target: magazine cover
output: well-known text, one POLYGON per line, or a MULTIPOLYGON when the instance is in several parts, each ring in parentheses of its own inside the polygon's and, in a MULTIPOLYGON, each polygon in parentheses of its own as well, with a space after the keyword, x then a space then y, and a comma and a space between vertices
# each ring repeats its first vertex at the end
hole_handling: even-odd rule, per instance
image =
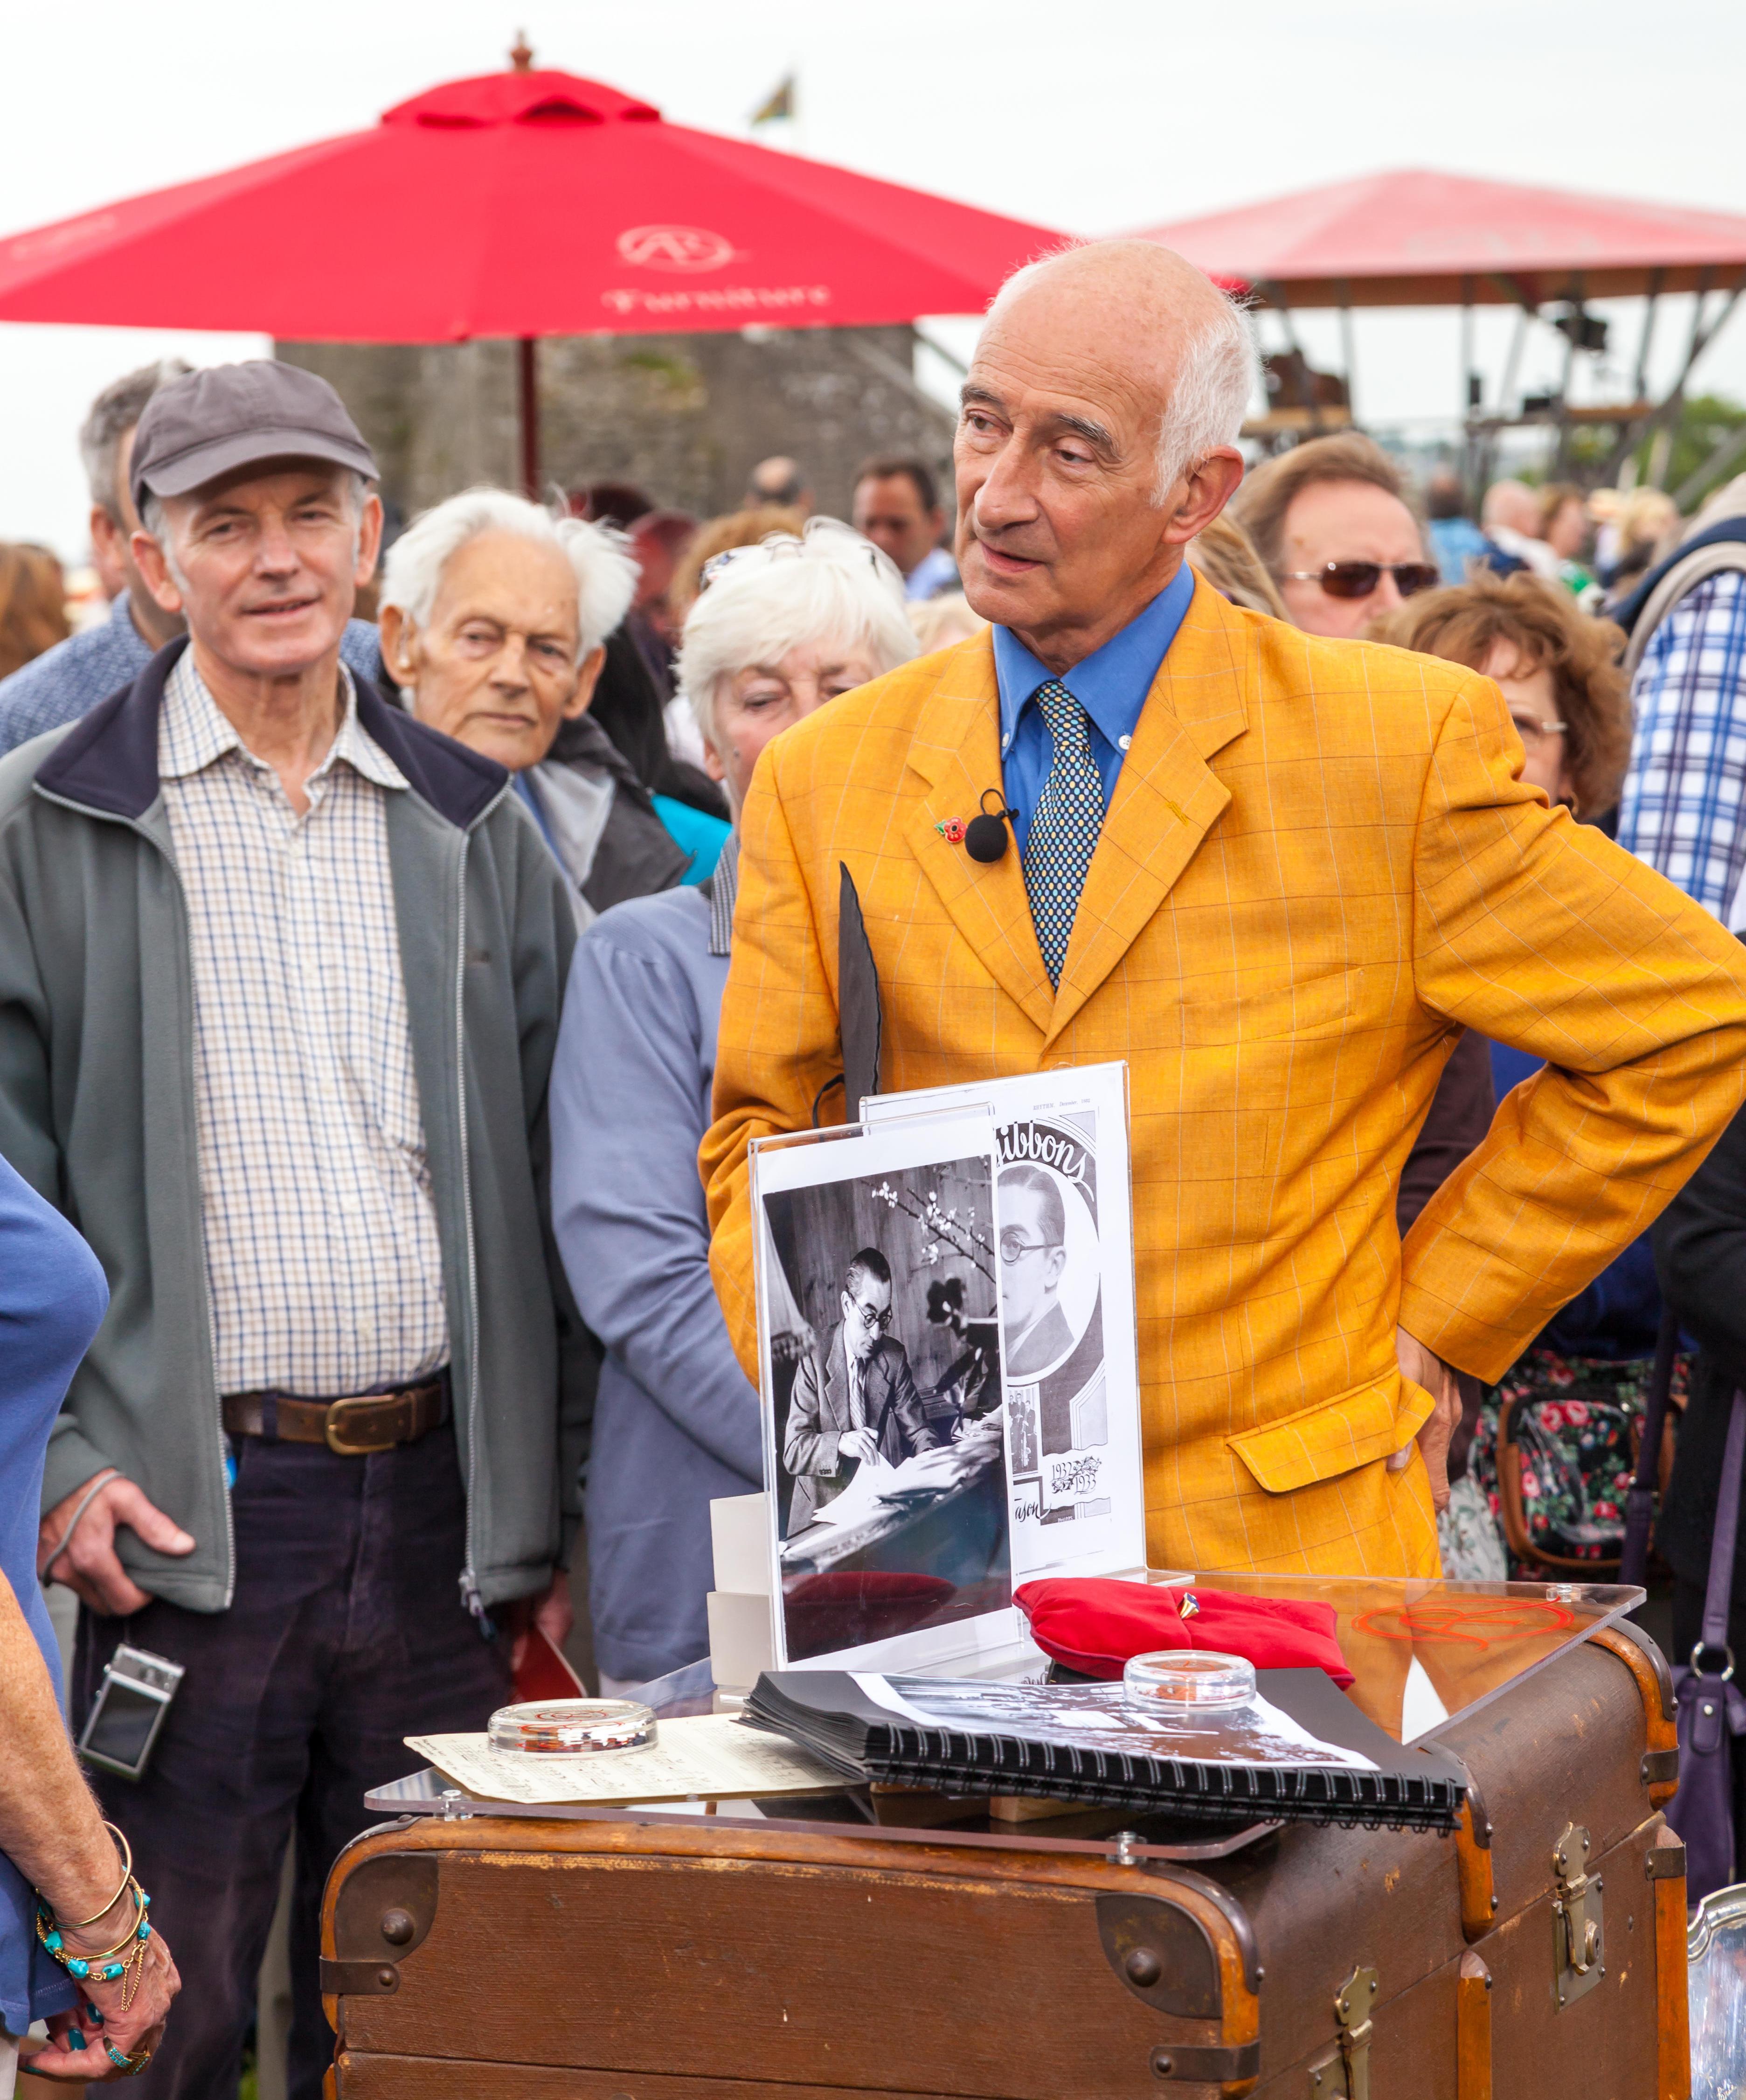
POLYGON ((994 1225, 996 1162, 990 1123, 985 1114, 763 1141, 752 1148, 752 1197, 759 1235, 759 1320, 778 1659, 784 1663, 840 1657, 900 1640, 916 1657, 977 1645, 967 1626, 994 1616, 1009 1639, 1012 1579, 1001 1359, 1001 1263, 994 1225))
POLYGON ((998 1166, 994 1199, 1014 1581, 1044 1573, 1093 1573, 1144 1566, 1144 1533, 1125 1065, 1112 1064, 875 1098, 862 1105, 868 1127, 882 1130, 919 1118, 979 1111, 992 1119, 998 1166))

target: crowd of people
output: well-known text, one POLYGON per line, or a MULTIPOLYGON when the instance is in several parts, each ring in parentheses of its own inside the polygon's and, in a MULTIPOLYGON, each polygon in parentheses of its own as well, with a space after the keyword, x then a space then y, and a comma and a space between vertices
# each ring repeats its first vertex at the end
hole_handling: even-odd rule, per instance
MULTIPOLYGON (((815 908, 841 858, 896 868, 883 840, 928 834, 942 907, 906 860, 863 903, 885 925, 891 1085, 1122 1055, 1133 1061, 1142 1352, 1153 1396, 1181 1378, 1180 1438, 1150 1400, 1147 1471, 1157 1552, 1199 1566, 1246 1535, 1259 1565, 1385 1537, 1378 1571, 1502 1574, 1607 1539, 1661 1308, 1647 1224, 1738 1103, 1746 1000, 1722 929, 1746 929, 1746 478, 1687 522, 1657 496, 1519 483, 1411 485, 1390 454, 1356 433, 1314 439, 1246 469, 1236 444, 1251 352, 1223 295, 1118 242, 1031 267, 997 301, 965 395, 953 502, 927 461, 870 457, 842 521, 822 516, 795 458, 763 461, 736 513, 704 522, 606 482, 549 507, 494 488, 457 491, 384 545, 375 458, 334 390, 287 364, 148 367, 105 390, 80 434, 107 615, 71 633, 36 549, 0 554, 0 1280, 13 1351, 0 1378, 0 2032, 49 2018, 47 2069, 90 2079, 138 2069, 163 2094, 233 2093, 287 1845, 295 1839, 290 2090, 313 2100, 332 2054, 315 1959, 324 1881, 412 1735, 482 1728, 535 1639, 569 1640, 580 1555, 600 1689, 708 1693, 710 1501, 762 1485, 765 1453, 748 1329, 745 1145, 831 1114, 836 971, 815 908), (184 1675, 143 1773, 80 1780, 57 1714, 42 1582, 80 1600, 67 1711, 77 1732, 123 1645, 174 1658, 184 1675), (990 874, 1008 920, 979 920, 942 818, 1002 778, 1017 855, 990 874), (1137 1012, 1166 965, 1122 955, 1167 893, 1171 967, 1199 982, 1192 1013, 1074 1031, 1110 986, 1137 1012), (1184 1138, 1148 1065, 1162 1043, 1200 1088, 1197 1214, 1161 1194, 1184 1138), (1288 1480, 1247 1437, 1325 1392, 1333 1445, 1288 1480), (1545 1483, 1498 1472, 1499 1396, 1542 1396, 1545 1483), (1265 967, 1291 885, 1343 901, 1285 977, 1265 967), (149 1963, 117 1983, 65 1965, 146 1925, 149 1963), (1307 1070, 1267 1074, 1237 1116, 1228 1074, 1290 1038, 1307 1070), (1219 899, 1184 889, 1189 835, 1223 839, 1219 899), (1133 382, 1101 405, 1074 378, 1081 338, 1133 382), (1334 1243, 1370 1250, 1323 1299, 1298 1281, 1334 1243), (1371 1310, 1402 1302, 1377 1329, 1409 1399, 1378 1414, 1371 1310), (1104 840, 1139 874, 1087 914, 1104 840), (1307 1069, 1357 1031, 1364 1076, 1307 1069), (1225 1313, 1247 1290, 1273 1308, 1239 1341, 1225 1313), (1570 1395, 1621 1425, 1603 1447, 1570 1395), (1284 1480, 1297 1544, 1272 1537, 1284 1480)), ((787 1463, 822 1499, 878 1452, 862 1383, 904 1351, 880 1336, 891 1281, 875 1250, 844 1277, 840 1393, 814 1365, 787 1463)), ((1678 1264, 1669 1285, 1719 1370, 1689 1380, 1688 1418, 1723 1403, 1746 1347, 1728 1264, 1678 1264)), ((1713 1469, 1681 1461, 1669 1538, 1713 1524, 1713 1469)), ((1746 1168, 1733 1145, 1700 1178, 1746 1235, 1746 1168)))

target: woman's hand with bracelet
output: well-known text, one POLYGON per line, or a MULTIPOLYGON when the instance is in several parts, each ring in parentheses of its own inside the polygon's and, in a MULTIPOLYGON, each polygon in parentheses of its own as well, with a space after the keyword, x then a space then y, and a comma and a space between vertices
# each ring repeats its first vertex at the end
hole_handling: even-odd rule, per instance
POLYGON ((98 1823, 95 1846, 82 1846, 37 1885, 36 1936, 42 1948, 65 1972, 79 1992, 74 2008, 49 2018, 50 2046, 33 2060, 33 2072, 45 2076, 89 2080, 134 2076, 143 2070, 160 2040, 170 2000, 179 1988, 179 1979, 169 1950, 149 1921, 149 1899, 133 1874, 131 1851, 124 1833, 112 1824, 98 1823))
POLYGON ((170 2005, 181 1983, 168 1946, 154 1927, 142 1944, 135 1937, 146 1912, 131 1880, 116 1902, 101 1917, 77 1927, 58 1924, 53 1928, 67 1961, 89 1963, 90 1974, 74 1979, 79 1996, 74 2009, 48 2018, 50 2046, 30 2060, 33 2076, 90 2081, 131 2076, 143 2070, 161 2037, 170 2005), (125 1974, 110 1979, 102 1973, 120 1962, 125 1974))

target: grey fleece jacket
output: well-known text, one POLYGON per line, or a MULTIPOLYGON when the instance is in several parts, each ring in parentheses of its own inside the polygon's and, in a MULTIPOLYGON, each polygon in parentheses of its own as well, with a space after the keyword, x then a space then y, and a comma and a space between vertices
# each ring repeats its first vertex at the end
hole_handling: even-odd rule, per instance
MULTIPOLYGON (((224 1610, 233 1592, 234 1556, 204 1254, 194 1098, 193 1004, 187 919, 157 772, 157 731, 165 677, 185 642, 163 650, 134 682, 71 726, 34 739, 0 761, 0 1153, 86 1235, 110 1282, 111 1308, 71 1388, 47 1454, 45 1509, 108 1465, 133 1480, 197 1541, 180 1560, 152 1553, 130 1529, 117 1536, 121 1562, 144 1590, 196 1611, 224 1610)), ((596 1364, 557 1261, 548 1226, 546 1089, 575 933, 562 880, 501 768, 394 709, 359 679, 359 721, 411 783, 386 798, 389 848, 412 1047, 443 1255, 458 1447, 468 1489, 468 1600, 489 1606, 542 1588, 574 1533, 596 1364)))

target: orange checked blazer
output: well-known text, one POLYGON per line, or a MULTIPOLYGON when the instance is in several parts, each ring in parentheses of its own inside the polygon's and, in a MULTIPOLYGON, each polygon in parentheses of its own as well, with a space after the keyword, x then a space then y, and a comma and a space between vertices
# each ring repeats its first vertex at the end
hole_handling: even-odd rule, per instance
POLYGON ((937 828, 1002 784, 995 669, 988 634, 902 668, 794 726, 764 754, 745 806, 733 959, 721 1017, 712 1126, 702 1146, 716 1285, 741 1361, 756 1379, 746 1145, 756 1136, 808 1127, 819 1091, 841 1070, 836 995, 839 862, 854 877, 882 986, 884 1086, 902 1089, 1118 1059, 1128 1062, 1149 1550, 1153 1565, 1434 1576, 1440 1564, 1426 1471, 1416 1449, 1403 1471, 1384 1462, 1411 1445, 1432 1404, 1396 1367, 1396 1321, 1453 1365, 1495 1380, 1550 1317, 1659 1214, 1739 1105, 1746 1065, 1746 955, 1717 921, 1661 878, 1519 780, 1522 750, 1496 686, 1458 665, 1373 645, 1327 641, 1231 606, 1201 580, 1126 753, 1055 992, 1037 946, 1017 853, 980 865, 937 828), (1400 1242, 1394 1211, 1399 1175, 1462 1026, 1544 1056, 1548 1067, 1505 1098, 1488 1137, 1400 1242))

